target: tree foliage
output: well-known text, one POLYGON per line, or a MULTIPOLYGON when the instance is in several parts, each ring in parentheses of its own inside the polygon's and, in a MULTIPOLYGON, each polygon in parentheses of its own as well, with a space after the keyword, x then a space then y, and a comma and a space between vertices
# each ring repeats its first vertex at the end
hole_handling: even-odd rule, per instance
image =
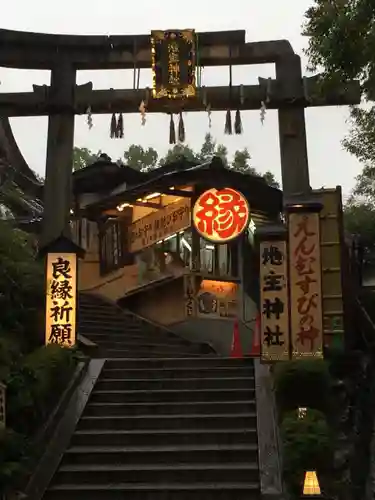
MULTIPOLYGON (((231 162, 228 159, 228 149, 223 145, 217 143, 208 132, 205 137, 203 144, 198 152, 194 151, 190 146, 182 144, 177 144, 168 150, 164 157, 160 157, 157 151, 151 147, 145 149, 140 145, 133 144, 124 152, 124 156, 119 160, 124 164, 137 170, 146 171, 154 169, 167 164, 177 159, 182 157, 191 162, 202 163, 209 161, 213 156, 217 156, 221 157, 226 166, 233 169, 244 173, 261 176, 265 179, 267 183, 273 187, 280 187, 273 173, 268 171, 264 174, 260 174, 254 167, 250 165, 251 156, 247 148, 236 151, 231 162)), ((74 150, 74 170, 85 167, 96 160, 100 154, 100 150, 96 155, 86 148, 76 148, 74 150)))
MULTIPOLYGON (((310 37, 307 52, 311 70, 321 69, 326 85, 342 82, 352 79, 360 79, 363 97, 369 101, 373 101, 375 94, 375 10, 373 0, 315 0, 305 15, 304 33, 310 37)), ((359 235, 364 245, 367 257, 375 253, 375 107, 371 105, 365 108, 351 107, 350 130, 348 136, 343 139, 344 148, 358 158, 364 165, 362 173, 356 178, 356 183, 349 201, 345 207, 345 226, 350 233, 359 235)))
POLYGON ((96 154, 89 150, 90 149, 85 148, 73 147, 73 171, 79 170, 89 165, 97 160, 101 153, 101 150, 96 154))
MULTIPOLYGON (((363 95, 368 100, 374 100, 375 78, 375 12, 373 0, 315 0, 313 6, 309 8, 305 15, 304 34, 309 36, 309 42, 307 50, 311 70, 321 69, 326 84, 346 81, 352 79, 360 79, 363 95)), ((375 163, 375 111, 373 107, 369 109, 361 109, 353 107, 351 111, 351 129, 348 137, 343 140, 344 147, 361 161, 375 163)))

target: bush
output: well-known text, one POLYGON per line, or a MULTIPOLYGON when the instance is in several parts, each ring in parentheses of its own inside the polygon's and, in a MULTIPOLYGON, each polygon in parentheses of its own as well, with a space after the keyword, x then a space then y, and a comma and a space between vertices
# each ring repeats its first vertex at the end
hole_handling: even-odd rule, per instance
POLYGON ((281 433, 283 444, 283 448, 284 474, 291 493, 295 495, 300 495, 305 471, 310 470, 316 470, 323 487, 325 478, 332 476, 333 452, 333 439, 328 425, 325 418, 324 414, 316 410, 308 409, 304 418, 298 419, 297 411, 293 411, 286 414, 281 425, 281 433))
POLYGON ((44 308, 44 275, 43 262, 35 259, 35 252, 30 235, 13 227, 4 221, 0 221, 0 307, 1 313, 0 324, 3 330, 10 333, 24 343, 24 348, 30 350, 40 344, 38 324, 38 312, 44 308))
POLYGON ((26 443, 24 438, 20 435, 10 430, 0 427, 0 493, 5 493, 10 486, 13 487, 17 480, 21 475, 23 471, 23 460, 25 457, 24 453, 26 449, 26 443))
POLYGON ((75 351, 63 348, 55 344, 51 344, 38 349, 24 358, 22 365, 16 370, 11 371, 7 381, 7 413, 9 425, 16 431, 26 435, 30 435, 43 424, 67 385, 73 373, 76 363, 75 351))
POLYGON ((280 417, 286 412, 301 407, 308 407, 327 412, 329 405, 331 381, 327 363, 324 360, 313 359, 299 360, 275 364, 274 377, 274 385, 280 417))
POLYGON ((11 339, 6 336, 1 335, 0 338, 0 381, 4 381, 7 377, 12 367, 18 360, 20 356, 20 351, 18 343, 11 339))

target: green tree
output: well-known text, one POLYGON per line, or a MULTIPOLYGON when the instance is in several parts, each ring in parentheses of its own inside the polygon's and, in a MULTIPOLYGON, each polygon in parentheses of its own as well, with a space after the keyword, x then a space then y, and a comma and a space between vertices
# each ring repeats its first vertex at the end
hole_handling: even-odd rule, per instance
POLYGON ((158 153, 154 148, 150 147, 146 149, 139 145, 132 144, 124 153, 125 164, 130 167, 141 171, 145 171, 157 168, 158 164, 158 153))
MULTIPOLYGON (((306 13, 303 34, 310 36, 307 52, 311 70, 322 70, 326 86, 351 79, 359 79, 360 81, 364 98, 370 101, 374 101, 375 67, 375 53, 373 49, 375 40, 375 10, 372 0, 354 0, 350 1, 330 0, 315 0, 313 5, 306 13)), ((361 161, 375 163, 375 110, 373 106, 366 110, 353 107, 351 111, 351 129, 348 136, 343 141, 344 147, 361 161)))
POLYGON ((169 150, 164 158, 160 160, 160 164, 163 165, 168 163, 178 158, 183 157, 192 162, 203 163, 210 160, 214 156, 220 156, 226 165, 227 163, 227 156, 228 152, 226 146, 219 144, 217 144, 210 133, 207 133, 203 143, 199 152, 195 152, 190 146, 181 144, 176 144, 169 150))
POLYGON ((191 162, 197 161, 196 154, 189 146, 181 144, 176 144, 166 152, 165 157, 161 158, 159 163, 161 167, 162 166, 174 161, 182 157, 183 157, 188 161, 193 161, 191 162))
MULTIPOLYGON (((154 169, 174 161, 182 157, 189 161, 199 163, 208 162, 214 156, 219 156, 228 167, 241 172, 263 177, 270 186, 275 187, 280 187, 272 173, 268 171, 264 174, 260 174, 255 168, 250 165, 251 156, 247 148, 236 151, 231 164, 228 160, 228 150, 223 144, 219 144, 215 141, 210 133, 207 133, 200 149, 197 153, 188 145, 178 143, 168 150, 165 156, 160 159, 157 151, 151 147, 145 149, 140 145, 131 145, 124 153, 124 164, 139 171, 146 171, 154 169)), ((98 159, 101 152, 100 150, 96 155, 86 148, 74 148, 74 170, 84 167, 98 159)))
POLYGON ((97 160, 101 153, 100 150, 96 155, 90 150, 86 148, 74 147, 73 150, 73 172, 81 169, 93 163, 97 160))

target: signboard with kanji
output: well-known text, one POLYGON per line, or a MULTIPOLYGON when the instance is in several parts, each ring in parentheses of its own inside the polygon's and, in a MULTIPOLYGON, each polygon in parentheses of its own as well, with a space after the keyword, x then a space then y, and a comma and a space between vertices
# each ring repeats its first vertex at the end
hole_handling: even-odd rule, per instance
POLYGON ((152 69, 153 79, 153 97, 157 99, 163 98, 182 99, 196 96, 195 69, 196 63, 195 40, 195 30, 169 30, 167 31, 151 31, 151 38, 152 69))
POLYGON ((238 191, 231 188, 227 188, 219 189, 213 188, 204 192, 196 201, 193 208, 193 224, 200 235, 207 240, 214 243, 225 243, 235 239, 239 236, 247 229, 250 218, 250 209, 246 197, 238 191))
POLYGON ((289 252, 290 286, 292 355, 295 358, 308 357, 323 357, 323 328, 322 305, 321 264, 320 241, 320 222, 319 213, 309 212, 302 213, 290 213, 288 222, 289 230, 289 252))
POLYGON ((46 315, 45 344, 56 343, 66 347, 73 347, 76 343, 76 310, 77 288, 77 257, 75 253, 48 253, 47 258, 47 270, 46 274, 47 278, 46 315))
POLYGON ((261 356, 263 361, 270 362, 288 360, 290 343, 289 330, 288 284, 287 261, 287 245, 285 241, 264 241, 260 243, 260 300, 261 322, 261 356))
POLYGON ((181 200, 170 204, 161 209, 142 218, 130 225, 128 230, 129 252, 133 253, 153 245, 160 241, 191 226, 191 205, 190 198, 184 198, 181 200))

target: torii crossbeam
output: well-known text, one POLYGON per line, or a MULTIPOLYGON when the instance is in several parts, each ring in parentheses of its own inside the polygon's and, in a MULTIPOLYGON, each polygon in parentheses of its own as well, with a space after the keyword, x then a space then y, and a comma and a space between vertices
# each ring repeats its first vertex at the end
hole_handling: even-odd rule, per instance
MULTIPOLYGON (((51 69, 51 86, 34 86, 33 92, 11 93, 0 93, 0 116, 49 116, 44 211, 44 244, 55 239, 69 227, 71 200, 71 173, 75 114, 85 114, 89 106, 92 113, 110 113, 115 112, 136 113, 146 90, 93 90, 92 83, 76 86, 76 71, 84 69, 93 70, 151 68, 151 52, 150 35, 112 36, 90 36, 56 35, 0 30, 0 66, 24 69, 51 69)), ((260 79, 259 85, 233 87, 229 98, 228 87, 209 87, 211 111, 225 110, 231 107, 243 110, 258 110, 267 96, 267 108, 278 110, 282 179, 284 196, 306 195, 310 192, 304 108, 314 106, 347 105, 360 103, 360 85, 355 81, 337 86, 323 96, 318 77, 303 79, 300 57, 295 54, 289 42, 284 40, 246 43, 244 30, 222 32, 198 33, 199 45, 199 64, 203 67, 276 63, 276 80, 268 81, 260 79)), ((187 111, 203 111, 205 107, 198 91, 198 96, 187 100, 183 107, 187 111)), ((150 98, 147 112, 167 112, 165 104, 160 100, 150 98)))

